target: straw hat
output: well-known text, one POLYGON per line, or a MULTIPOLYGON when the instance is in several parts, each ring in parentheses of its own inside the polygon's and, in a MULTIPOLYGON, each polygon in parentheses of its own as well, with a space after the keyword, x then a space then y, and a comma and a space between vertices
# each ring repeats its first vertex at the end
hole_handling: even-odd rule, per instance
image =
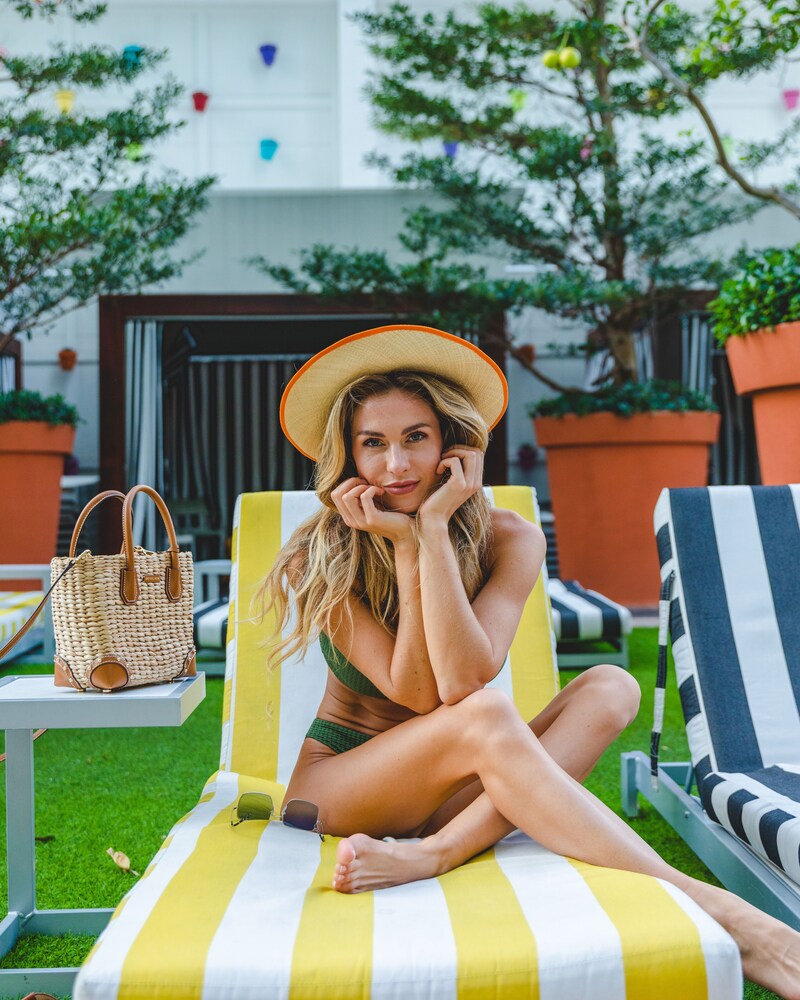
POLYGON ((296 372, 283 393, 280 409, 281 426, 289 441, 308 458, 317 461, 328 414, 337 395, 345 385, 365 375, 378 374, 402 369, 427 372, 444 376, 464 387, 472 398, 490 430, 497 424, 506 409, 508 398, 507 382, 500 367, 482 351, 468 341, 436 329, 422 326, 394 325, 364 331, 342 339, 315 355, 296 372))

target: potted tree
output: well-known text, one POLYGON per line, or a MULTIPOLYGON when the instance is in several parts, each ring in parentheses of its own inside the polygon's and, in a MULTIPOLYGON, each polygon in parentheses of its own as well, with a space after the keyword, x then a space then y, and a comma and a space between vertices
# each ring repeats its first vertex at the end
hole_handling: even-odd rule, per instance
MULTIPOLYGON (((661 487, 705 484, 709 446, 716 437, 718 421, 709 401, 665 385, 639 384, 634 335, 658 311, 680 307, 689 288, 714 287, 732 271, 725 254, 711 254, 699 245, 701 236, 751 216, 761 206, 730 195, 731 182, 712 162, 703 142, 681 133, 668 140, 660 123, 684 107, 675 90, 654 77, 615 19, 615 8, 604 0, 587 0, 571 18, 559 8, 534 10, 528 5, 483 4, 463 15, 456 10, 439 17, 395 3, 388 12, 356 15, 381 66, 371 89, 377 124, 386 131, 422 145, 396 165, 375 157, 399 183, 429 190, 434 198, 408 215, 400 241, 406 253, 400 261, 384 252, 315 246, 303 252, 299 270, 261 259, 257 265, 290 288, 348 302, 366 294, 375 302, 406 302, 408 316, 466 335, 486 335, 489 316, 533 305, 558 321, 584 322, 593 348, 608 350, 610 362, 600 382, 585 389, 542 379, 559 397, 552 410, 535 415, 538 443, 546 447, 562 572, 630 604, 653 605, 658 597, 658 568, 652 540, 652 511, 661 487), (619 438, 636 472, 621 477, 614 442, 619 438), (517 277, 500 276, 485 258, 525 268, 517 277), (441 139, 460 142, 457 157, 442 156, 441 139)), ((692 15, 669 3, 648 37, 653 50, 674 62, 697 27, 692 15)), ((538 365, 498 327, 493 333, 525 368, 542 378, 538 365)))
MULTIPOLYGON (((182 89, 171 76, 118 98, 166 58, 166 53, 131 45, 124 49, 77 42, 81 27, 102 17, 107 5, 89 0, 12 0, 8 5, 21 19, 69 17, 77 44, 56 46, 50 54, 4 51, 0 57, 0 79, 4 86, 3 125, 0 160, 3 201, 0 212, 5 246, 0 258, 0 356, 18 336, 46 330, 58 317, 93 300, 99 294, 130 293, 180 274, 187 261, 171 252, 206 204, 211 176, 187 180, 170 171, 149 171, 149 146, 183 126, 172 113, 182 89), (78 100, 57 107, 44 98, 55 89, 71 92, 74 87, 78 100), (84 105, 85 94, 115 91, 99 110, 84 105)), ((0 562, 41 562, 53 555, 60 493, 58 477, 65 452, 70 452, 76 416, 58 397, 42 400, 31 393, 12 393, 3 400, 4 417, 0 429, 3 444, 2 503, 4 524, 0 562), (47 502, 47 516, 32 505, 47 502), (23 447, 30 444, 29 458, 23 460, 23 447), (18 506, 11 515, 12 493, 18 506)), ((62 365, 75 362, 64 355, 62 365)))
MULTIPOLYGON (((78 418, 77 410, 58 395, 47 397, 29 390, 14 390, 0 394, 0 482, 2 486, 2 507, 3 529, 0 533, 0 579, 3 564, 47 563, 55 555, 61 491, 60 482, 65 458, 72 450, 78 418)), ((24 582, 14 581, 13 589, 26 589, 24 582)))
POLYGON ((720 417, 709 397, 674 383, 654 380, 642 383, 630 382, 592 394, 565 395, 541 402, 530 410, 539 444, 548 449, 548 476, 559 527, 559 558, 562 575, 591 582, 591 586, 631 605, 652 605, 658 598, 657 575, 653 575, 652 542, 652 511, 662 487, 705 486, 708 472, 708 448, 717 438, 720 417))
POLYGON ((766 484, 800 483, 800 249, 799 245, 785 249, 769 249, 747 259, 738 273, 723 283, 718 297, 710 303, 715 334, 719 343, 725 346, 736 390, 739 394, 751 396, 762 482, 766 484))

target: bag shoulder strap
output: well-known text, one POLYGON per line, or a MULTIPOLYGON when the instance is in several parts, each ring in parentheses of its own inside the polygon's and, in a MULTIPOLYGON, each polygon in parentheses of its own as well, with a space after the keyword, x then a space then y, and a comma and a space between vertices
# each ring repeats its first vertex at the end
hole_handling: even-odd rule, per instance
POLYGON ((32 614, 14 635, 9 639, 7 643, 0 648, 0 660, 9 652, 28 631, 32 626, 34 622, 45 606, 53 590, 70 569, 75 565, 78 559, 71 559, 67 566, 52 583, 32 614))

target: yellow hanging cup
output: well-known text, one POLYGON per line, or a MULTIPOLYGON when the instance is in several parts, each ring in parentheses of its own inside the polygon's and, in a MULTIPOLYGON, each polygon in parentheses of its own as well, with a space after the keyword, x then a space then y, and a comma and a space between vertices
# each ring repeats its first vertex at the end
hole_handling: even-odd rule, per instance
POLYGON ((74 106, 75 96, 75 91, 68 89, 63 89, 55 92, 55 101, 59 111, 63 114, 69 114, 74 106))

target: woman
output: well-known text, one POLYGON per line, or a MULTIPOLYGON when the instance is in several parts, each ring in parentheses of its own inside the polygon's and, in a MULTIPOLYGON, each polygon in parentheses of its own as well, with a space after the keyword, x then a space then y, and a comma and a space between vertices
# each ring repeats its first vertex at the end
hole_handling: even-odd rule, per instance
POLYGON ((275 655, 306 648, 317 634, 330 670, 324 697, 302 748, 285 796, 316 802, 324 831, 341 837, 332 885, 341 892, 357 892, 438 875, 461 864, 518 827, 554 852, 595 864, 655 875, 681 888, 729 931, 741 950, 745 975, 787 997, 800 997, 800 934, 725 891, 690 878, 667 865, 626 823, 581 786, 599 756, 636 715, 640 692, 631 676, 610 664, 594 667, 569 684, 527 726, 505 694, 486 686, 501 668, 545 555, 542 531, 510 511, 490 509, 480 486, 489 432, 503 414, 507 398, 504 376, 489 358, 465 341, 425 327, 388 327, 348 337, 310 360, 289 383, 280 407, 284 430, 293 444, 316 462, 316 488, 324 508, 294 532, 264 584, 265 595, 285 627, 295 606, 294 625, 275 655))

